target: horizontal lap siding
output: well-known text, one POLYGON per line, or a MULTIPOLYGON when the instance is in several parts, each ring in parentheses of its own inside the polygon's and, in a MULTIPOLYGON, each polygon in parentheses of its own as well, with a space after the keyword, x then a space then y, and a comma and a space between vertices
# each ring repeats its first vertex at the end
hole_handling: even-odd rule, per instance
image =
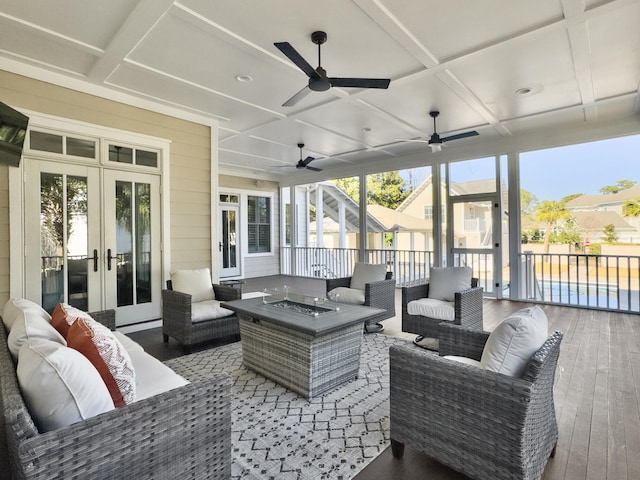
MULTIPOLYGON (((170 233, 172 265, 168 266, 171 270, 181 268, 206 267, 211 266, 211 207, 210 203, 211 187, 211 133, 209 127, 113 101, 82 93, 6 72, 0 70, 0 101, 16 107, 102 126, 163 138, 170 141, 170 218, 171 224, 170 233), (181 241, 188 238, 189 242, 181 241)), ((8 201, 8 167, 0 165, 0 304, 4 303, 9 297, 9 224, 8 201)))

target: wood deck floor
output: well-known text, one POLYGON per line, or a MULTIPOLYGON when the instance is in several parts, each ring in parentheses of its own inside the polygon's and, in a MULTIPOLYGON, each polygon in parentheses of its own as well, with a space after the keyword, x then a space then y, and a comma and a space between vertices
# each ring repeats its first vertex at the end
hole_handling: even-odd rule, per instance
MULTIPOLYGON (((549 460, 543 478, 549 480, 554 479, 633 480, 640 479, 640 315, 616 313, 555 306, 543 306, 550 322, 550 331, 561 330, 564 334, 556 377, 555 398, 559 427, 559 440, 555 457, 549 460)), ((465 477, 408 448, 402 460, 393 459, 389 447, 361 472, 356 476, 354 480, 374 480, 461 479, 465 477)), ((492 330, 499 321, 528 303, 489 300, 484 303, 485 330, 492 330)), ((150 331, 130 334, 152 354, 157 351, 160 357, 172 357, 182 354, 174 342, 168 346, 163 345, 159 332, 152 336, 150 331)), ((244 291, 261 291, 266 281, 270 285, 288 280, 268 278, 248 280, 244 291)), ((413 338, 400 332, 400 318, 397 314, 395 318, 384 321, 386 334, 413 338)), ((323 283, 316 280, 296 280, 296 288, 305 288, 310 292, 322 293, 323 283)), ((400 313, 399 290, 395 309, 400 313)))

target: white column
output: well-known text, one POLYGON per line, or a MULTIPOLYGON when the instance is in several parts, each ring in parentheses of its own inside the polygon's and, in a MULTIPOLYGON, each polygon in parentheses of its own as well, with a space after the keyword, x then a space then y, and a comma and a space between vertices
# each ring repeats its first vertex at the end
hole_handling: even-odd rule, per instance
POLYGON ((346 248, 346 211, 344 203, 341 200, 338 205, 338 212, 339 234, 339 248, 346 248))
POLYGON ((321 248, 324 247, 323 239, 324 231, 323 219, 324 215, 323 196, 323 188, 321 184, 316 185, 316 239, 317 237, 316 245, 321 248))

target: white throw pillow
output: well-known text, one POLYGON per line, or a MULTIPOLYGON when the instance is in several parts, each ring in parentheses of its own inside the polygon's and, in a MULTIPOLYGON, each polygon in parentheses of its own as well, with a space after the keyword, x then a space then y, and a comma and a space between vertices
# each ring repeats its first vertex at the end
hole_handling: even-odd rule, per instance
POLYGON ((52 326, 50 322, 37 315, 26 315, 24 312, 17 317, 9 333, 7 341, 9 349, 14 359, 17 359, 20 350, 23 345, 29 341, 37 338, 49 340, 66 347, 66 342, 63 336, 52 326))
POLYGON ((48 340, 36 339, 28 342, 20 350, 17 368, 18 381, 27 406, 34 421, 41 432, 54 430, 114 409, 114 405, 107 389, 98 372, 82 354, 72 349, 48 340))
POLYGON ((51 318, 50 315, 38 304, 29 300, 21 298, 12 298, 5 303, 2 315, 2 319, 7 331, 11 330, 13 324, 18 317, 23 314, 29 315, 33 315, 41 317, 50 322, 51 318))
POLYGON ((356 263, 353 274, 351 278, 350 287, 354 289, 363 290, 365 289, 365 285, 373 282, 385 280, 386 276, 386 266, 382 264, 376 264, 356 263))
POLYGON ((548 335, 548 322, 544 311, 538 306, 523 308, 503 320, 490 335, 485 345, 480 362, 483 368, 515 377, 520 377, 532 356, 543 344, 546 340, 548 335))
POLYGON ((365 301, 365 290, 346 287, 338 287, 328 292, 328 296, 330 300, 342 303, 357 304, 362 305, 365 301))
POLYGON ((428 298, 424 298, 412 301, 407 304, 407 313, 411 315, 417 315, 442 320, 453 321, 455 318, 455 309, 454 302, 448 302, 440 300, 428 298))
POLYGON ((428 297, 434 299, 443 300, 449 302, 455 301, 455 293, 471 288, 472 269, 469 267, 433 267, 430 269, 429 284, 429 288, 428 297))
POLYGON ((208 268, 194 270, 179 270, 171 274, 172 286, 173 290, 192 295, 192 303, 215 299, 210 272, 208 268))

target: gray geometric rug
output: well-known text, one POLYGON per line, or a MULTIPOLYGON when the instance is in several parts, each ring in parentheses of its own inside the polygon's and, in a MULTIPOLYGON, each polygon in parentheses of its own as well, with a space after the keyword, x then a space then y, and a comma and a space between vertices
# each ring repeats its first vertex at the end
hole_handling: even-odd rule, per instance
POLYGON ((214 372, 227 372, 233 379, 231 400, 232 420, 232 479, 317 480, 321 479, 344 480, 352 478, 389 445, 389 381, 388 350, 390 345, 409 342, 381 334, 366 334, 363 338, 359 377, 322 396, 308 400, 242 366, 242 351, 240 342, 170 360, 165 363, 179 374, 192 381, 206 377, 214 372))

